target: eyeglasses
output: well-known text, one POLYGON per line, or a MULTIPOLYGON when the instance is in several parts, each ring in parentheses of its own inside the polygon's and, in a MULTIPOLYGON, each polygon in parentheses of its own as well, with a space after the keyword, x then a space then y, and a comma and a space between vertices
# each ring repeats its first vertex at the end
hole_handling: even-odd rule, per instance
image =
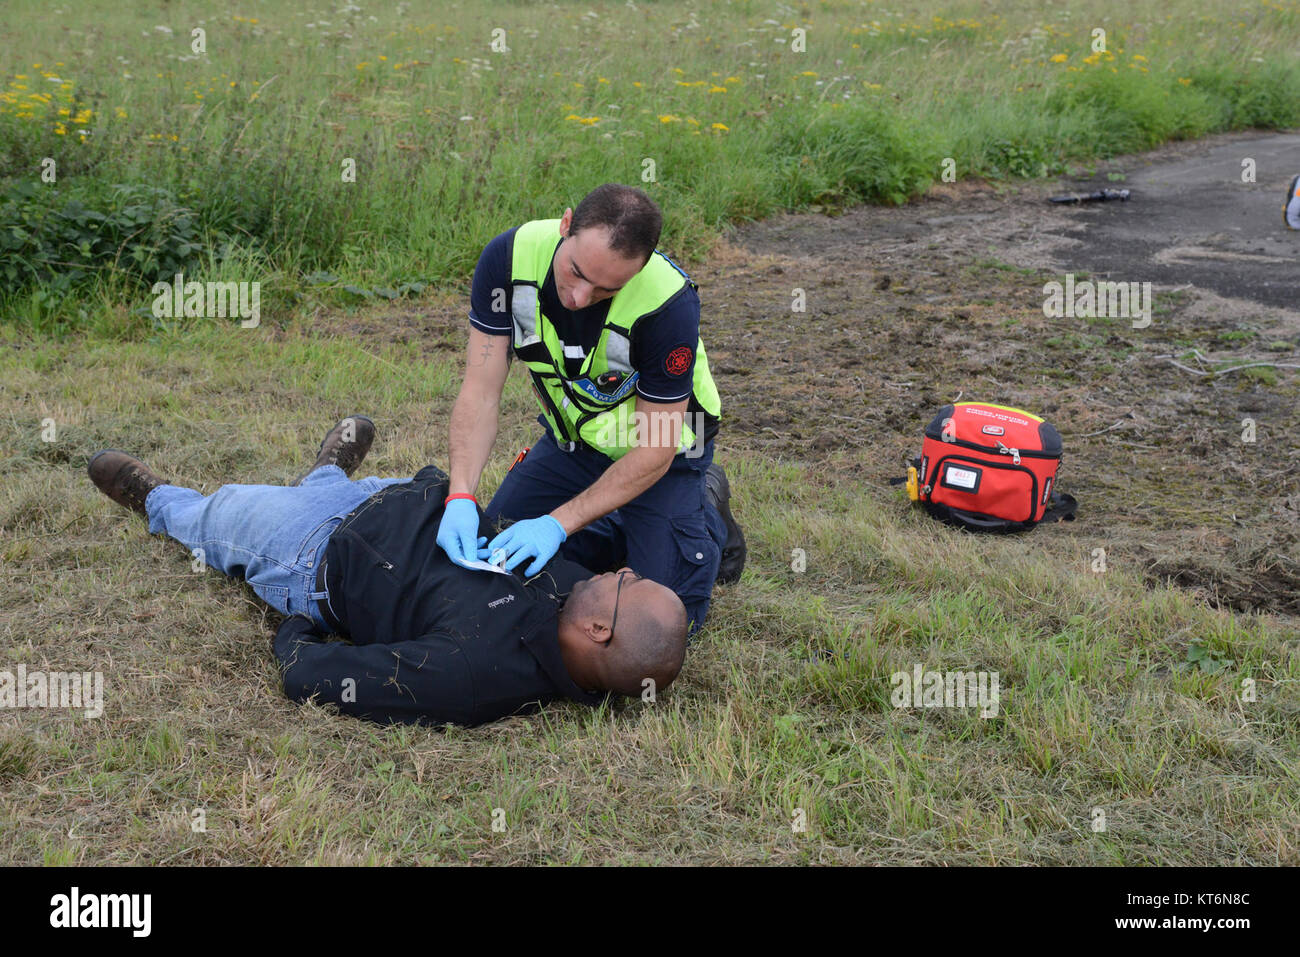
POLYGON ((630 574, 634 576, 634 581, 642 579, 644 577, 630 570, 625 572, 621 572, 618 577, 618 581, 616 591, 616 599, 610 627, 611 639, 614 632, 614 628, 617 620, 618 609, 624 577, 630 574))

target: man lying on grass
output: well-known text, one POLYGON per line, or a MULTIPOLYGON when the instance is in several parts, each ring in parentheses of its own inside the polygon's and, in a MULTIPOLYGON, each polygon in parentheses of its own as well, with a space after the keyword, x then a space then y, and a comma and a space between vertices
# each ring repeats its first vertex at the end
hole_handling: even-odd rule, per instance
MULTIPOLYGON (((150 533, 166 533, 214 568, 245 579, 259 597, 287 616, 273 642, 289 698, 333 703, 343 712, 381 722, 478 724, 525 711, 562 697, 595 707, 611 692, 637 697, 647 686, 661 691, 678 675, 684 656, 688 617, 680 599, 668 588, 625 569, 598 575, 557 555, 535 574, 457 566, 435 542, 448 490, 448 475, 430 465, 411 478, 349 480, 373 441, 373 422, 355 415, 339 422, 325 437, 314 466, 291 486, 225 485, 210 496, 163 481, 138 459, 118 450, 100 450, 87 466, 93 483, 116 502, 147 517, 150 533), (350 638, 348 643, 323 640, 330 632, 350 638)), ((491 530, 480 511, 484 545, 491 530)))

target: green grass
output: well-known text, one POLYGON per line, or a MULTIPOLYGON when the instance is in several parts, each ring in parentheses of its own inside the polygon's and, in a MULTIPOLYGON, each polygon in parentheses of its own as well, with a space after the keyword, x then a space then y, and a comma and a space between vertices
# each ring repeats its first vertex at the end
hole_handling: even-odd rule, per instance
MULTIPOLYGON (((211 492, 224 481, 282 481, 294 474, 337 414, 374 411, 380 432, 363 474, 404 474, 445 457, 444 425, 458 366, 402 342, 394 317, 370 313, 295 324, 282 337, 213 324, 137 341, 8 339, 0 356, 0 416, 11 425, 0 451, 0 546, 7 584, 0 597, 4 665, 105 671, 106 710, 98 720, 58 711, 0 712, 0 860, 25 863, 860 862, 1141 864, 1296 863, 1300 753, 1297 634, 1288 621, 1213 610, 1179 589, 1145 587, 1132 567, 1092 573, 1088 547, 1066 562, 1050 528, 1017 539, 958 535, 907 509, 894 492, 817 481, 815 466, 732 452, 724 457, 752 551, 741 585, 717 590, 709 624, 691 650, 681 679, 652 705, 632 700, 594 711, 568 704, 480 729, 383 728, 285 701, 268 648, 276 618, 242 586, 209 569, 195 573, 182 546, 146 534, 140 519, 109 503, 84 477, 87 455, 107 444, 139 452, 160 472, 211 492), (893 708, 890 673, 925 669, 998 671, 1002 696, 995 719, 971 710, 893 708), (43 417, 59 424, 56 442, 40 440, 43 417), (1256 701, 1240 700, 1245 677, 1256 681, 1256 701), (1195 663, 1208 653, 1226 665, 1211 672, 1195 663), (1103 809, 1108 829, 1092 831, 1094 808, 1103 809), (193 811, 202 810, 206 831, 192 830, 193 811)), ((514 449, 532 439, 531 399, 517 371, 508 382, 500 437, 483 488, 495 488, 514 449)), ((458 308, 425 322, 425 349, 460 331, 458 308)))
MULTIPOLYGON (((446 458, 445 427, 464 352, 464 286, 485 241, 521 220, 558 216, 600 181, 641 184, 665 210, 664 249, 684 264, 700 261, 723 225, 794 207, 834 212, 860 200, 896 203, 927 189, 950 156, 959 175, 1010 181, 1205 132, 1300 124, 1300 5, 1281 1, 1208 12, 1190 1, 1080 6, 933 4, 910 14, 827 0, 787 15, 757 3, 458 7, 452 23, 430 3, 351 14, 273 4, 179 4, 139 11, 94 0, 53 18, 23 0, 0 27, 0 209, 0 277, 0 666, 105 672, 105 716, 0 709, 0 861, 37 864, 530 862, 1210 864, 1300 864, 1300 668, 1295 620, 1213 609, 1176 587, 1147 587, 1135 563, 1092 573, 1089 538, 1047 528, 1017 539, 956 535, 907 508, 897 492, 829 478, 823 464, 722 448, 751 555, 741 584, 720 590, 680 680, 651 706, 633 700, 596 710, 564 705, 478 729, 381 728, 285 700, 268 646, 277 618, 243 585, 190 565, 190 555, 105 499, 85 479, 86 458, 101 447, 126 447, 166 475, 210 493, 225 482, 285 482, 300 472, 324 429, 347 412, 373 413, 380 432, 363 474, 401 475, 446 458), (264 326, 153 320, 143 262, 192 254, 186 276, 263 282, 264 326), (924 668, 999 673, 1000 712, 892 707, 890 674, 924 668), (115 199, 115 185, 158 186, 169 199, 156 208, 115 199), (414 302, 375 303, 415 278, 433 282, 414 302), (1113 57, 1086 62, 1093 26, 1105 26, 1113 57), (190 59, 189 30, 207 29, 208 54, 190 59), (43 157, 57 159, 57 183, 39 182, 43 157), (488 48, 495 27, 506 29, 510 54, 488 48), (342 159, 356 159, 357 183, 340 182, 342 159), (807 28, 807 53, 790 51, 795 27, 807 28)), ((507 381, 498 440, 481 488, 492 491, 518 448, 535 439, 535 404, 518 370, 507 381)), ((1140 497, 1203 527, 1208 504, 1173 481, 1140 497)), ((1074 353, 1100 341, 1105 322, 1045 344, 1074 353)), ((1026 271, 986 258, 967 275, 1022 281, 1026 271)), ((1276 385, 1273 370, 1245 370, 1238 384, 1276 385)), ((1128 496, 1131 477, 1115 475, 1093 487, 1128 496)), ((1012 315, 999 328, 1038 335, 1012 315)))
POLYGON ((1095 0, 1048 13, 1038 2, 999 7, 957 1, 903 14, 863 2, 821 2, 780 23, 760 4, 623 6, 472 4, 449 18, 436 3, 352 13, 275 4, 174 4, 159 12, 91 0, 69 17, 40 17, 32 0, 22 0, 1 28, 0 153, 0 213, 0 313, 38 329, 148 327, 148 274, 179 258, 196 274, 233 273, 268 286, 267 315, 309 314, 320 300, 332 303, 416 279, 451 287, 467 278, 484 243, 508 224, 561 213, 600 181, 642 185, 666 211, 663 247, 686 264, 698 261, 724 224, 791 208, 835 210, 859 201, 900 203, 938 181, 945 158, 961 177, 1050 176, 1078 163, 1213 131, 1300 125, 1300 6, 1293 0, 1208 12, 1192 0, 1119 6, 1095 0), (168 199, 153 211, 116 212, 115 188, 157 186, 168 199), (190 31, 206 30, 206 53, 192 53, 190 31), (1091 30, 1106 29, 1106 53, 1093 53, 1091 30), (40 180, 46 156, 56 161, 57 182, 40 180), (493 30, 503 30, 508 52, 493 52, 493 30), (343 162, 356 162, 356 182, 342 181, 343 162), (98 225, 79 210, 108 217, 98 225))

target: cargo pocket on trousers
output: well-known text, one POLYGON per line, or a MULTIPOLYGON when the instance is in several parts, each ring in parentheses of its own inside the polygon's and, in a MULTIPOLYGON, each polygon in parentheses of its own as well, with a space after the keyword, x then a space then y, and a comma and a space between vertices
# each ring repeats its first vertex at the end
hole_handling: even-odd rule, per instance
POLYGON ((691 515, 674 517, 671 522, 678 554, 678 566, 673 577, 672 590, 685 602, 709 598, 721 559, 721 547, 709 533, 704 513, 700 511, 691 515))

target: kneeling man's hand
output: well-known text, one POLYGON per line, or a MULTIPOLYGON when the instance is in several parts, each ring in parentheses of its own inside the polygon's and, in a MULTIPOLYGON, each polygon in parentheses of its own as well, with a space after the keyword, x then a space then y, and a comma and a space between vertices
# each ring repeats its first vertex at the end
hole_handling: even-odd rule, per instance
POLYGON ((478 537, 479 519, 477 509, 473 501, 466 499, 454 499, 446 504, 435 541, 455 563, 461 564, 475 559, 477 547, 483 545, 483 539, 478 537))
POLYGON ((537 518, 518 521, 496 536, 480 554, 480 558, 490 556, 499 549, 506 553, 505 569, 512 570, 530 556, 535 559, 523 574, 528 577, 538 574, 567 538, 567 533, 557 520, 548 514, 537 518))

